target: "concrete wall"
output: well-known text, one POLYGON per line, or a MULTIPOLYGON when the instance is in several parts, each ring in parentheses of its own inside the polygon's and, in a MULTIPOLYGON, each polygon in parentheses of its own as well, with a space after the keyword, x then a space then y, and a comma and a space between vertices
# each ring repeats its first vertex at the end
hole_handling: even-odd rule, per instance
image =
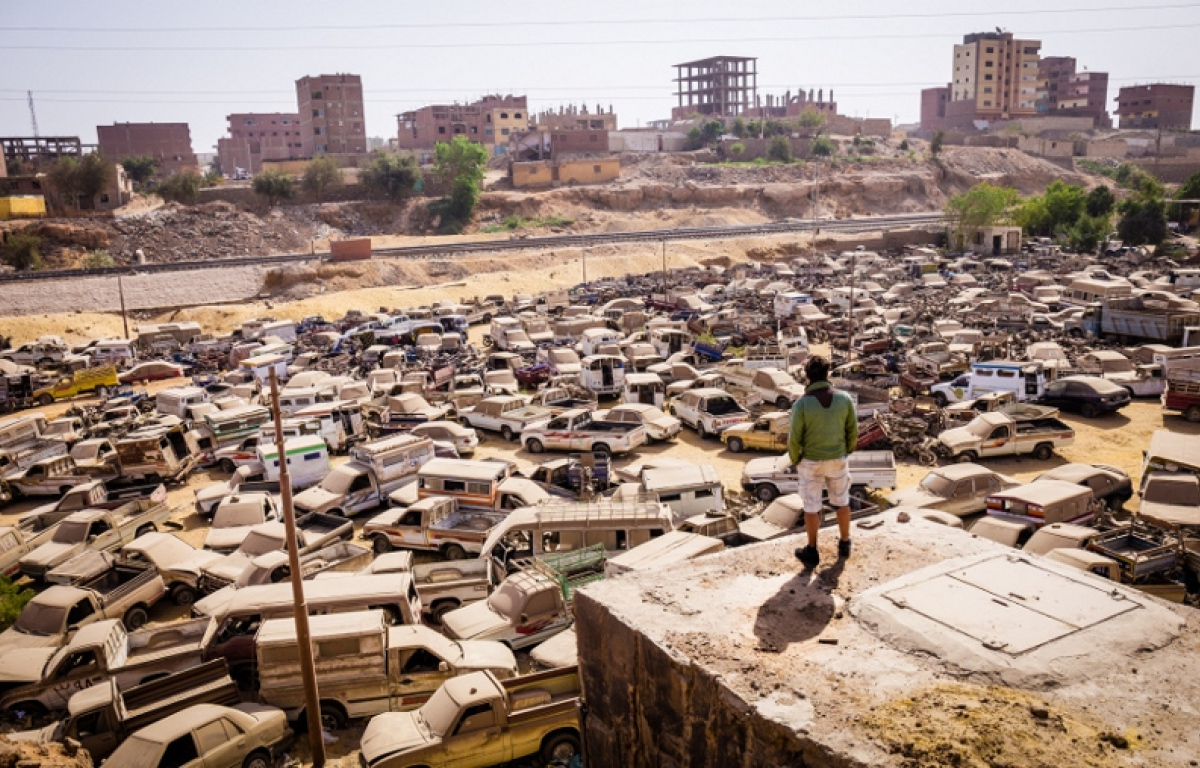
POLYGON ((686 133, 675 131, 615 131, 609 133, 609 151, 616 152, 646 152, 669 151, 682 151, 686 150, 687 138, 686 133))
POLYGON ((562 183, 598 183, 617 179, 620 174, 620 161, 616 158, 598 158, 573 161, 560 161, 557 166, 557 179, 562 183))
POLYGON ((1149 158, 1130 161, 1165 183, 1182 183, 1195 174, 1200 172, 1200 160, 1186 158, 1182 159, 1157 159, 1149 158))
POLYGON ((512 180, 513 186, 519 188, 531 186, 550 186, 554 180, 553 168, 548 160, 543 162, 513 162, 512 167, 512 180))
POLYGON ((1045 157, 1072 157, 1074 153, 1074 142, 1070 140, 1045 139, 1036 137, 1028 138, 1023 136, 1019 138, 1018 147, 1023 151, 1029 154, 1045 157))
POLYGON ((1081 155, 1089 157, 1125 158, 1128 153, 1128 144, 1122 139, 1098 139, 1082 142, 1083 146, 1081 155))
POLYGON ((0 197, 0 219, 5 220, 23 218, 43 218, 46 214, 45 197, 29 195, 24 196, 0 197))

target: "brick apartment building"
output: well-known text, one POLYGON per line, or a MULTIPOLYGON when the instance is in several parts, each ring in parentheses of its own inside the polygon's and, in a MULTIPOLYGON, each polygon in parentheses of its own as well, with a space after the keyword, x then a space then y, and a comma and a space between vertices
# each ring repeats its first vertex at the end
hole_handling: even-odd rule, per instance
POLYGON ((97 126, 99 152, 109 159, 118 163, 130 157, 149 156, 158 160, 158 173, 166 177, 186 170, 198 171, 198 163, 192 147, 188 123, 115 123, 110 126, 97 126))
POLYGON ((287 160, 303 157, 303 149, 299 113, 235 113, 227 116, 228 136, 217 140, 217 161, 223 173, 232 176, 237 168, 252 174, 260 173, 264 160, 287 160))
POLYGON ((1127 86, 1120 89, 1116 98, 1118 105, 1119 128, 1178 130, 1190 131, 1194 98, 1194 85, 1154 84, 1127 86))
POLYGON ((578 106, 572 105, 560 106, 557 112, 550 110, 539 112, 532 121, 534 129, 545 131, 570 130, 617 131, 617 118, 611 104, 606 112, 598 103, 594 112, 589 112, 586 104, 578 106))
POLYGON ((320 155, 332 155, 348 158, 369 154, 366 132, 362 82, 360 76, 351 74, 335 74, 302 77, 296 81, 300 139, 300 157, 311 158, 320 155))
POLYGON ((920 129, 929 131, 946 129, 947 125, 946 117, 947 105, 950 99, 951 91, 949 85, 945 86, 922 89, 921 94, 920 129))
POLYGON ((1017 39, 1007 32, 965 34, 962 45, 955 45, 951 81, 948 85, 949 97, 945 105, 945 120, 948 127, 967 127, 975 121, 995 121, 1034 117, 1037 113, 1040 41, 1017 39))
POLYGON ((503 154, 507 152, 511 135, 528 131, 530 123, 526 96, 488 95, 470 104, 456 104, 432 105, 398 115, 397 147, 402 151, 432 150, 437 142, 447 142, 460 135, 487 148, 490 154, 503 154))
POLYGON ((1094 127, 1103 128, 1112 127, 1107 109, 1108 73, 1084 71, 1078 73, 1076 59, 1072 57, 1044 57, 1039 60, 1039 82, 1036 104, 1038 116, 1085 117, 1092 118, 1094 127))

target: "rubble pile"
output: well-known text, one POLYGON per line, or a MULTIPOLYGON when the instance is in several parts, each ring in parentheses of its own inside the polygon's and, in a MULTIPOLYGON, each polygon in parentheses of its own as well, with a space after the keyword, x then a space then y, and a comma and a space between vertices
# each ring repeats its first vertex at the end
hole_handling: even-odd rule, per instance
POLYGON ((305 209, 277 209, 262 217, 224 201, 188 207, 171 204, 140 215, 113 219, 109 225, 113 231, 109 251, 122 263, 137 263, 136 252, 141 249, 147 261, 156 263, 251 256, 302 251, 310 247, 313 238, 323 236, 305 209))

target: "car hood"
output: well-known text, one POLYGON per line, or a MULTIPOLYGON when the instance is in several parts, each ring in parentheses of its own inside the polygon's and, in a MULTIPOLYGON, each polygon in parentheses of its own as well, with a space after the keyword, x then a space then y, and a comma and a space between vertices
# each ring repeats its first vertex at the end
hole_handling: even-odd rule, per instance
POLYGON ((203 569, 204 573, 228 582, 235 581, 252 559, 241 553, 234 553, 206 565, 203 569))
POLYGON ((942 432, 938 439, 944 444, 952 448, 969 445, 982 441, 972 433, 965 427, 960 427, 947 430, 942 432))
POLYGON ((232 601, 236 591, 233 587, 227 586, 198 601, 192 607, 192 615, 200 618, 213 616, 225 610, 232 601))
POLYGON ((21 558, 21 563, 26 563, 31 565, 49 567, 60 563, 68 559, 75 554, 83 550, 84 544, 69 544, 53 542, 48 542, 21 558))
POLYGON ((894 506, 906 506, 922 508, 938 508, 948 500, 929 493, 917 487, 913 487, 895 491, 887 495, 888 502, 894 506))
POLYGON ((246 526, 236 526, 225 528, 217 528, 211 529, 206 537, 204 545, 206 549, 217 550, 236 550, 256 526, 250 525, 246 526))
POLYGON ((299 509, 310 511, 321 509, 331 504, 336 503, 339 497, 337 495, 318 486, 313 486, 296 495, 293 500, 294 506, 299 509))
POLYGON ((493 641, 461 641, 463 655, 458 664, 460 669, 472 671, 479 670, 490 670, 500 678, 515 676, 517 669, 517 663, 513 651, 501 643, 493 641))
POLYGON ((42 672, 48 660, 59 651, 57 647, 15 647, 8 642, 10 632, 21 638, 28 638, 36 640, 53 640, 54 638, 26 635, 11 629, 0 636, 0 646, 5 650, 0 656, 0 683, 32 683, 40 681, 42 672))
POLYGON ((463 639, 470 639, 493 633, 510 626, 509 622, 491 610, 486 601, 480 601, 450 612, 443 617, 443 625, 452 638, 463 639))
MULTIPOLYGON (((52 652, 62 645, 63 636, 56 634, 47 636, 28 634, 19 631, 14 628, 9 628, 0 634, 0 656, 7 660, 17 654, 20 650, 29 649, 45 650, 52 652)), ((29 661, 11 663, 17 664, 25 664, 29 661)), ((41 667, 37 667, 40 673, 41 667)), ((9 667, 15 669, 20 667, 9 667)))
POLYGON ((198 502, 206 502, 223 498, 230 495, 230 484, 223 481, 196 491, 195 495, 198 502))
POLYGON ((360 743, 362 755, 368 764, 372 764, 386 756, 405 751, 409 751, 427 744, 430 740, 418 723, 418 712, 385 712, 372 718, 363 732, 360 743))

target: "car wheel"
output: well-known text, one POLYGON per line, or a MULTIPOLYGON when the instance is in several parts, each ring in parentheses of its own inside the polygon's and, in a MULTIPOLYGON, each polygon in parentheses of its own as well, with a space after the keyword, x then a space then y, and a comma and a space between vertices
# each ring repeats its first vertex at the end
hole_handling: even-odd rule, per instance
POLYGON ((54 400, 53 396, 47 393, 48 394, 43 394, 38 397, 38 404, 44 407, 49 406, 53 404, 54 400))
POLYGON ((539 751, 543 764, 567 765, 580 753, 581 746, 579 735, 571 731, 565 731, 550 735, 545 739, 539 751))
POLYGON ((514 436, 514 431, 507 425, 503 425, 500 431, 502 437, 507 441, 512 441, 514 436))
POLYGON ((434 605, 431 609, 430 614, 433 621, 438 625, 442 625, 444 616, 460 607, 451 601, 443 601, 434 605))
POLYGON ((443 549, 443 554, 447 560, 462 560, 466 559, 467 554, 464 548, 457 544, 447 544, 443 549))
POLYGON ((230 458, 224 458, 219 461, 219 466, 222 472, 229 474, 233 474, 237 468, 236 464, 230 458))
POLYGON ((1091 403, 1084 403, 1080 409, 1080 414, 1086 418, 1095 418, 1099 412, 1095 405, 1091 403))
POLYGON ((1049 460, 1053 454, 1053 449, 1051 445, 1045 444, 1041 444, 1036 446, 1033 452, 1033 456, 1036 460, 1043 461, 1049 460))
POLYGON ((592 452, 594 454, 611 455, 611 448, 607 444, 602 443, 593 445, 592 452))
POLYGON ((28 719, 35 723, 49 714, 44 705, 36 701, 24 701, 15 703, 7 708, 8 719, 19 722, 24 719, 28 719))
POLYGON ((785 411, 789 409, 791 405, 790 401, 784 396, 779 396, 775 402, 776 407, 781 411, 785 411))
POLYGON ((138 529, 135 533, 135 538, 151 533, 156 532, 156 527, 152 524, 147 524, 138 529))
POLYGON ((772 502, 779 494, 775 486, 768 484, 758 485, 755 491, 755 496, 761 501, 768 503, 772 502))
POLYGON ((958 455, 955 459, 956 463, 974 463, 978 458, 977 454, 971 450, 958 455))
POLYGON ((375 554, 380 555, 388 553, 392 551, 392 546, 389 539, 384 535, 377 535, 372 538, 372 548, 375 554))
POLYGON ((324 703, 320 705, 320 718, 322 728, 327 731, 333 731, 345 729, 347 719, 346 715, 338 705, 329 703, 324 703))
POLYGON ((728 449, 734 453, 739 453, 743 451, 744 445, 741 439, 737 438, 730 438, 727 444, 728 449))
POLYGON ((704 427, 703 423, 697 423, 696 428, 697 434, 699 438, 703 440, 708 438, 709 434, 705 427, 704 427))
POLYGON ((134 631, 144 626, 148 623, 149 619, 147 610, 141 606, 134 606, 124 613, 123 622, 127 631, 134 631))
POLYGON ((242 764, 243 768, 271 768, 271 763, 270 756, 266 753, 260 750, 252 753, 246 757, 242 764))
POLYGON ((1200 405, 1192 405, 1186 410, 1185 415, 1186 420, 1192 423, 1200 423, 1200 405))
POLYGON ((933 396, 936 403, 939 408, 943 408, 947 406, 948 402, 947 396, 942 392, 936 392, 933 396))
POLYGON ((545 449, 543 443, 537 439, 531 439, 527 441, 525 448, 531 453, 538 454, 543 453, 545 449))
POLYGON ((196 590, 189 585, 181 584, 175 587, 171 592, 171 598, 174 604, 178 606, 190 606, 196 601, 196 590))

